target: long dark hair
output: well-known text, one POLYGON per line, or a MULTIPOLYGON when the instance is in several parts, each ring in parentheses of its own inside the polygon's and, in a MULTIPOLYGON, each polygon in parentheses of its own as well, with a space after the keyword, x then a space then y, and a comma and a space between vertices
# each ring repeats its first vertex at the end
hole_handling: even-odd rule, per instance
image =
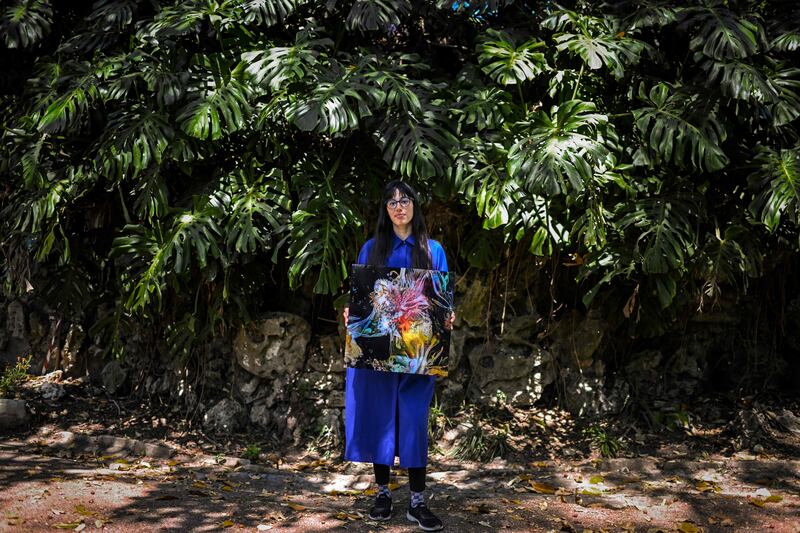
POLYGON ((407 183, 397 180, 388 183, 385 188, 382 202, 380 203, 378 217, 374 235, 374 241, 368 259, 368 265, 385 266, 392 249, 394 231, 392 222, 387 212, 387 202, 393 199, 396 189, 402 195, 406 196, 412 200, 414 208, 414 215, 411 221, 411 228, 416 244, 412 250, 412 268, 432 269, 432 262, 430 253, 428 233, 417 194, 407 183))

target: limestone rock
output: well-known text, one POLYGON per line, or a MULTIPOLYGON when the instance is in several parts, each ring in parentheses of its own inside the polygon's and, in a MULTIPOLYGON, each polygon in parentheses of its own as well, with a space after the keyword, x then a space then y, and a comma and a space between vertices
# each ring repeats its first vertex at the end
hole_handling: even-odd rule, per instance
POLYGON ((23 339, 27 338, 27 332, 24 307, 21 302, 15 300, 9 303, 7 307, 7 312, 6 316, 7 322, 6 328, 9 332, 12 338, 23 339))
POLYGON ((0 399, 0 429, 4 429, 16 427, 27 422, 29 417, 25 406, 25 402, 21 400, 5 399, 0 399))
POLYGON ((490 287, 484 285, 480 279, 475 279, 472 283, 466 290, 458 306, 457 319, 464 322, 469 325, 475 327, 485 323, 487 307, 490 291, 490 287))
POLYGON ((538 347, 531 348, 498 344, 480 345, 471 350, 468 356, 472 373, 472 377, 468 393, 471 399, 487 404, 500 391, 505 397, 505 401, 513 405, 530 405, 539 399, 545 387, 555 380, 551 355, 538 347))
POLYGON ((64 344, 61 350, 61 366, 69 376, 78 376, 85 370, 84 365, 81 365, 79 358, 80 349, 86 337, 83 327, 79 324, 72 323, 69 327, 64 344))
POLYGON ((241 367, 253 374, 263 378, 267 378, 299 372, 303 367, 306 348, 310 340, 311 330, 310 325, 301 317, 288 313, 271 313, 262 320, 243 326, 234 340, 234 354, 241 367))
POLYGON ((206 412, 203 420, 203 424, 206 429, 215 433, 229 434, 239 430, 243 425, 245 414, 245 409, 241 404, 229 398, 225 398, 219 402, 206 412))
POLYGON ((554 341, 551 349, 558 357, 562 367, 586 369, 592 366, 594 360, 593 356, 603 340, 606 327, 605 321, 591 313, 585 316, 577 311, 573 311, 561 319, 552 334, 554 341))
POLYGON ((44 400, 53 401, 61 399, 65 394, 65 388, 59 383, 44 381, 36 390, 44 400))
POLYGON ((624 383, 618 380, 617 385, 609 389, 605 388, 604 378, 574 369, 564 368, 561 372, 561 378, 564 388, 564 393, 562 399, 565 409, 576 416, 586 416, 590 417, 619 412, 622 408, 629 395, 629 387, 624 383))
POLYGON ((101 378, 103 385, 110 394, 115 394, 125 384, 127 377, 127 371, 122 367, 118 361, 112 360, 106 364, 101 372, 101 378))

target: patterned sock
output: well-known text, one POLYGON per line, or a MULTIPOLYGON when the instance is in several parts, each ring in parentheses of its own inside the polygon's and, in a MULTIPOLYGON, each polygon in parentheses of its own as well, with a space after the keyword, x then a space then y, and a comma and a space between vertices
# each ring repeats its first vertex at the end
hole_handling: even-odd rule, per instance
POLYGON ((378 488, 378 492, 376 496, 376 497, 379 496, 384 495, 390 498, 391 498, 391 491, 388 486, 389 485, 379 485, 378 488))
POLYGON ((424 503, 424 493, 422 492, 413 492, 412 490, 411 495, 411 500, 410 504, 412 508, 414 508, 424 503))

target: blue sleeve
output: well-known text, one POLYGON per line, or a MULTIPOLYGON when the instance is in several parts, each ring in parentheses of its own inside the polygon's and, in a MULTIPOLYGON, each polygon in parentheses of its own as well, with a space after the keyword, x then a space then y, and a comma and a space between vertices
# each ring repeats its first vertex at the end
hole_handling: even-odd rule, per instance
POLYGON ((443 248, 439 242, 434 240, 430 240, 429 244, 432 262, 432 267, 434 270, 449 271, 446 256, 443 248))
POLYGON ((364 244, 361 249, 359 253, 358 258, 356 263, 363 265, 367 264, 368 259, 371 248, 373 243, 373 239, 368 239, 364 244))

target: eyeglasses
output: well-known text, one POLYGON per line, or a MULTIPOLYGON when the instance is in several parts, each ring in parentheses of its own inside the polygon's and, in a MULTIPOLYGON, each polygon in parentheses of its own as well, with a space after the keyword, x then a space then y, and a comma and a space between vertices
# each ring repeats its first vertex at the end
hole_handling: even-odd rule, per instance
POLYGON ((390 200, 386 203, 387 207, 391 209, 395 209, 399 206, 405 208, 409 207, 412 203, 411 199, 407 197, 403 197, 399 200, 393 200, 395 199, 390 200))

